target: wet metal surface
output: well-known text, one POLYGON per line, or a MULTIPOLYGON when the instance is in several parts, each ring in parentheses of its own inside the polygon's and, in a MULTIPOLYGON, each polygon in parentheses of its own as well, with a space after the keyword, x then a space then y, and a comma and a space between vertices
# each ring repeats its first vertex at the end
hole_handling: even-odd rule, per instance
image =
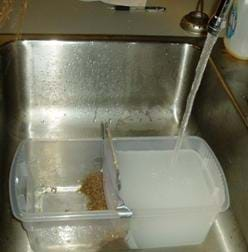
MULTIPOLYGON (((8 174, 12 158, 17 145, 23 138, 62 139, 92 137, 101 137, 101 122, 111 120, 113 136, 145 136, 176 135, 185 105, 187 95, 194 76, 194 72, 199 56, 199 51, 196 47, 186 43, 163 43, 132 41, 83 41, 79 42, 67 41, 21 41, 5 45, 1 49, 1 101, 3 105, 1 112, 1 184, 0 201, 1 209, 0 228, 5 231, 0 233, 0 251, 9 252, 30 252, 29 244, 25 233, 20 223, 12 217, 8 197, 8 174)), ((222 165, 229 184, 232 205, 230 210, 218 216, 205 242, 198 246, 159 249, 153 251, 176 252, 243 252, 247 251, 246 243, 243 237, 248 237, 247 222, 248 205, 246 185, 248 174, 246 167, 248 143, 247 130, 241 118, 224 89, 212 64, 209 64, 200 89, 188 129, 189 134, 202 136, 214 150, 222 165)))

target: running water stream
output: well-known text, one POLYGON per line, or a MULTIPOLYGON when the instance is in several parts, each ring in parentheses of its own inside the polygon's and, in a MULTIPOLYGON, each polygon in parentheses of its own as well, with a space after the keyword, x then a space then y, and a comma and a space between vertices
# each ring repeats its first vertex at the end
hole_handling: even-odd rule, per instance
POLYGON ((178 152, 182 145, 184 139, 185 133, 189 120, 192 110, 195 98, 195 97, 200 86, 203 75, 209 58, 213 48, 217 40, 218 36, 213 35, 209 33, 208 33, 204 46, 202 50, 198 64, 195 73, 194 81, 193 81, 190 92, 187 99, 186 108, 180 126, 177 140, 173 157, 172 158, 172 165, 176 162, 178 154, 178 152))

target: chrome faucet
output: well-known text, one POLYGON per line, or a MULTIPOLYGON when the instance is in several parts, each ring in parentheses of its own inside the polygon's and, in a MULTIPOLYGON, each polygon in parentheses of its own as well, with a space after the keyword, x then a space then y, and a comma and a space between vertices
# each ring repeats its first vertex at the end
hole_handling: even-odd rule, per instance
POLYGON ((231 0, 220 0, 220 2, 215 14, 212 17, 209 22, 208 27, 208 32, 212 34, 213 35, 217 36, 220 31, 224 28, 226 20, 227 13, 232 2, 231 0))

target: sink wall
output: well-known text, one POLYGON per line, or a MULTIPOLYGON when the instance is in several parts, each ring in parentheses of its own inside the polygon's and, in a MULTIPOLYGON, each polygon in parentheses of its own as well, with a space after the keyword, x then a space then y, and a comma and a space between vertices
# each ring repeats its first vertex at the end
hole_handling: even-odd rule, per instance
POLYGON ((8 97, 7 102, 9 134, 17 137, 24 136, 39 138, 71 138, 101 136, 100 124, 103 120, 111 119, 117 135, 141 135, 145 134, 158 135, 175 134, 181 117, 199 53, 194 47, 188 44, 165 44, 158 43, 155 47, 153 43, 89 42, 68 42, 50 41, 36 42, 25 41, 6 46, 3 59, 3 65, 7 66, 5 76, 5 93, 8 97))

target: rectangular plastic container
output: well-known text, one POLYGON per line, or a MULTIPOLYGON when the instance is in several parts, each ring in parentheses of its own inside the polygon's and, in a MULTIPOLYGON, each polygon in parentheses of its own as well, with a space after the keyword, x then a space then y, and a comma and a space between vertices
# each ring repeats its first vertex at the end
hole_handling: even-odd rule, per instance
MULTIPOLYGON (((226 210, 229 206, 229 196, 226 181, 221 167, 213 152, 204 140, 198 137, 186 137, 176 159, 174 150, 177 137, 137 138, 119 138, 113 139, 116 154, 120 173, 121 186, 120 195, 126 204, 133 213, 133 217, 130 219, 129 230, 130 247, 139 249, 198 244, 202 243, 206 237, 210 228, 218 213, 226 210)), ((109 150, 105 147, 105 160, 112 160, 112 155, 109 150)), ((108 166, 104 169, 113 169, 109 161, 108 166)))
POLYGON ((188 162, 193 165, 194 169, 189 169, 183 159, 182 165, 174 169, 170 168, 170 158, 176 142, 176 137, 157 137, 153 138, 119 138, 113 140, 119 164, 121 183, 120 195, 124 200, 125 204, 132 210, 133 214, 132 218, 121 218, 119 214, 115 209, 119 202, 113 189, 114 185, 105 182, 105 193, 110 211, 86 211, 86 200, 83 195, 78 192, 84 178, 92 171, 102 169, 114 180, 112 155, 109 148, 102 139, 59 141, 26 140, 19 145, 12 164, 10 175, 10 196, 12 211, 15 217, 23 223, 24 228, 27 232, 31 246, 34 251, 58 252, 65 251, 97 251, 104 247, 106 252, 108 248, 120 250, 126 247, 125 240, 133 248, 153 248, 202 243, 218 213, 227 209, 229 205, 228 191, 223 172, 214 154, 204 140, 196 137, 188 137, 184 142, 182 151, 183 155, 190 156, 188 162), (200 188, 204 187, 202 195, 200 188))
POLYGON ((22 222, 28 236, 33 251, 57 252, 66 251, 98 251, 100 248, 109 246, 121 248, 125 247, 124 240, 128 227, 128 220, 120 218, 116 211, 112 210, 100 211, 88 211, 86 199, 84 195, 79 192, 83 179, 91 172, 102 168, 103 156, 103 143, 102 139, 91 139, 93 140, 63 141, 48 141, 26 140, 20 144, 16 152, 12 165, 10 175, 10 196, 12 211, 15 217, 22 222))

